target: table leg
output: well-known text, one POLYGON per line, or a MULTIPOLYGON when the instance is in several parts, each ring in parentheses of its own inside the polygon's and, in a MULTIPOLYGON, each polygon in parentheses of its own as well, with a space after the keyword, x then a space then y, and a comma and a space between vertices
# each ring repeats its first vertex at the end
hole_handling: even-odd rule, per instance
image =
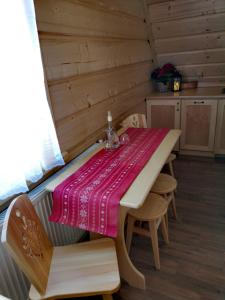
POLYGON ((137 288, 144 289, 145 289, 145 278, 143 274, 139 271, 136 268, 131 261, 126 248, 124 233, 124 226, 127 213, 129 209, 129 208, 124 207, 120 206, 120 211, 119 228, 117 237, 115 239, 116 244, 118 261, 120 273, 120 276, 132 286, 137 288))

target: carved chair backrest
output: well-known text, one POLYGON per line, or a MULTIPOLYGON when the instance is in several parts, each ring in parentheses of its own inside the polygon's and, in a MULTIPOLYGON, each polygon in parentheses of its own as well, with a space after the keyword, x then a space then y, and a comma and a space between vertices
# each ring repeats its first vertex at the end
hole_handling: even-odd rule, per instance
POLYGON ((25 195, 22 195, 13 200, 7 211, 4 222, 1 239, 2 242, 19 267, 25 274, 30 281, 40 294, 44 294, 47 286, 48 278, 51 262, 53 247, 35 210, 29 198, 25 195))
POLYGON ((146 118, 144 114, 135 114, 128 116, 121 124, 122 127, 126 127, 141 128, 147 128, 147 125, 146 118))

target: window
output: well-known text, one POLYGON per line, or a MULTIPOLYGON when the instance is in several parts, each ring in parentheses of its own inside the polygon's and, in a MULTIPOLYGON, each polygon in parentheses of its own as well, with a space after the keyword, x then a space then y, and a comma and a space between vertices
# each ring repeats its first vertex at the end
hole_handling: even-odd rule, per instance
POLYGON ((38 181, 43 175, 47 171, 58 165, 63 165, 64 163, 60 150, 50 110, 48 104, 45 88, 42 62, 35 18, 35 13, 33 0, 7 0, 0 3, 0 33, 1 38, 0 53, 0 164, 0 200, 15 194, 28 191, 28 183, 38 181))

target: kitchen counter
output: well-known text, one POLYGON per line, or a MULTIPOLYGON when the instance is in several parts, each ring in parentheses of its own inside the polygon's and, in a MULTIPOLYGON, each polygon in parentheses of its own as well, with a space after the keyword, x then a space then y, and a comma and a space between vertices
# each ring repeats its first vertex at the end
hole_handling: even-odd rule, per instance
POLYGON ((225 99, 225 94, 222 93, 222 91, 223 87, 206 87, 202 88, 190 89, 183 90, 179 92, 168 92, 164 93, 156 92, 152 92, 148 97, 148 99, 173 99, 177 98, 181 99, 200 98, 208 98, 212 99, 213 98, 217 99, 220 98, 225 99))

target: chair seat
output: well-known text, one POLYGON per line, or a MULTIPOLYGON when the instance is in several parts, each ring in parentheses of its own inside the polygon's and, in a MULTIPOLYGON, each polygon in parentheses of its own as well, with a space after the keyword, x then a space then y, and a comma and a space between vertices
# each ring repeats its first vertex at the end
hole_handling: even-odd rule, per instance
POLYGON ((153 193, 162 194, 162 195, 173 192, 177 187, 177 182, 175 178, 167 174, 161 173, 160 173, 155 182, 151 190, 153 193))
POLYGON ((65 246, 55 247, 54 249, 49 276, 48 283, 45 295, 40 296, 40 295, 32 285, 29 295, 30 299, 35 299, 60 298, 64 296, 89 296, 99 294, 111 294, 119 289, 120 281, 117 259, 114 241, 111 239, 106 238, 92 241, 65 246))
POLYGON ((143 206, 138 209, 131 209, 128 213, 136 219, 137 219, 141 221, 149 221, 157 219, 164 215, 166 212, 168 207, 168 203, 164 198, 159 195, 152 193, 150 193, 144 203, 143 206))
POLYGON ((168 164, 174 160, 176 159, 176 155, 172 153, 170 153, 170 154, 166 161, 166 164, 168 164))

